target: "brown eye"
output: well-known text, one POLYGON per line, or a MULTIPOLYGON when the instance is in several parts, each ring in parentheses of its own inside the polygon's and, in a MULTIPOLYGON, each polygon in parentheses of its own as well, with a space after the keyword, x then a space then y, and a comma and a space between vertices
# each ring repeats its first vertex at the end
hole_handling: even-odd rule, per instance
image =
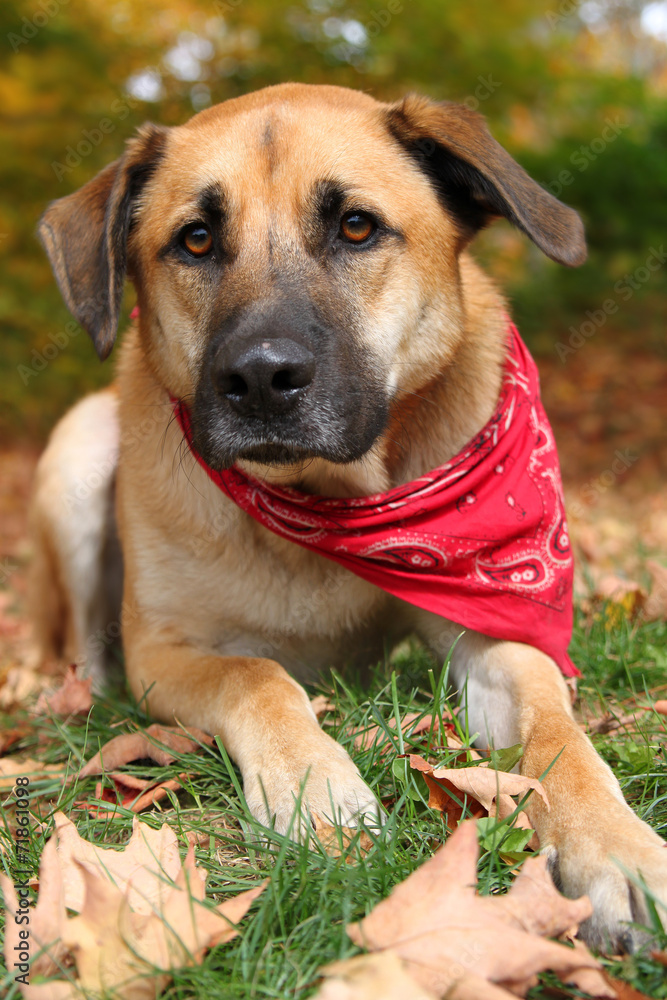
POLYGON ((206 255, 211 251, 213 244, 213 239, 211 234, 207 227, 201 224, 196 224, 187 228, 184 233, 182 240, 183 245, 188 252, 193 256, 198 257, 202 257, 206 255))
POLYGON ((375 230, 375 225, 373 221, 369 216, 362 212, 350 212, 342 217, 340 228, 340 232, 343 237, 350 242, 359 244, 369 239, 375 230))

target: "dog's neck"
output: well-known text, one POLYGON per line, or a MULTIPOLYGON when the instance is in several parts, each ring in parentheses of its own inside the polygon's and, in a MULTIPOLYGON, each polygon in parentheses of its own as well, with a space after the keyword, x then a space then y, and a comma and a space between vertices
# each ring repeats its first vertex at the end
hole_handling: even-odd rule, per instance
POLYGON ((368 496, 412 480, 445 463, 460 451, 493 414, 499 396, 507 342, 507 310, 504 300, 493 283, 468 255, 461 257, 461 281, 465 330, 446 367, 430 378, 415 392, 398 394, 391 407, 387 429, 361 461, 338 466, 321 459, 314 459, 296 467, 272 467, 240 462, 246 470, 259 478, 314 494, 335 497, 368 496))

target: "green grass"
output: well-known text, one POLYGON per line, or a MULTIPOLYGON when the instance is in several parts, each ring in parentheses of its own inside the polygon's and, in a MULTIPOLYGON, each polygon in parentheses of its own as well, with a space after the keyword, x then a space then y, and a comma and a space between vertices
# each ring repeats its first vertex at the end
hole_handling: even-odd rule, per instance
MULTIPOLYGON (((208 895, 219 901, 268 877, 269 885, 243 922, 237 939, 208 953, 201 965, 177 972, 164 996, 174 1000, 309 997, 317 987, 317 970, 325 964, 357 953, 345 932, 346 923, 359 919, 430 856, 447 835, 442 816, 429 810, 419 794, 419 786, 394 766, 395 754, 404 750, 424 753, 424 735, 402 741, 388 721, 411 711, 430 713, 444 688, 442 669, 416 646, 373 671, 369 689, 363 690, 350 677, 333 679, 333 699, 338 712, 326 715, 323 725, 349 749, 364 777, 385 804, 390 818, 367 856, 353 864, 295 845, 272 833, 261 843, 260 830, 246 811, 235 770, 218 748, 181 756, 171 767, 137 764, 127 770, 161 779, 192 772, 182 791, 142 814, 142 821, 156 827, 167 821, 183 838, 189 829, 209 837, 197 850, 198 863, 208 869, 208 895), (354 749, 350 728, 380 724, 393 744, 392 753, 354 749)), ((603 611, 590 625, 578 617, 572 654, 585 673, 579 688, 583 705, 615 709, 628 698, 644 701, 648 690, 667 696, 667 625, 659 623, 636 625, 622 623, 610 631, 603 611)), ((647 714, 638 734, 594 737, 597 748, 613 767, 632 805, 663 837, 667 837, 667 757, 664 729, 657 715, 647 714)), ((65 725, 57 719, 41 719, 13 751, 48 762, 68 762, 72 774, 110 737, 147 722, 145 712, 122 692, 98 701, 87 719, 65 725)), ((39 855, 53 826, 49 818, 57 807, 73 819, 82 836, 108 846, 128 841, 133 814, 117 812, 111 820, 92 817, 76 803, 93 799, 96 778, 65 784, 60 777, 33 781, 33 811, 45 821, 41 833, 34 823, 31 858, 36 874, 39 855)), ((499 856, 513 845, 507 825, 490 834, 487 820, 478 870, 482 894, 506 889, 517 869, 499 856)), ((620 960, 604 960, 611 974, 624 979, 652 998, 667 998, 666 970, 644 953, 620 960)), ((0 818, 1 864, 11 877, 14 868, 11 807, 5 801, 0 818)), ((0 993, 14 1000, 19 997, 10 975, 0 968, 0 993)), ((529 997, 546 1000, 555 981, 545 975, 529 997)), ((16 716, 1 723, 16 726, 16 716)))

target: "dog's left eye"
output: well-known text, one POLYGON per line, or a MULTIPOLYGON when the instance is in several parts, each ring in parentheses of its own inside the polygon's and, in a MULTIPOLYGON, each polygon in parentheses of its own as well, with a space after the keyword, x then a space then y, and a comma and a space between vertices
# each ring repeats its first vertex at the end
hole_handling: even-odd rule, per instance
POLYGON ((207 227, 201 224, 193 224, 186 229, 183 234, 181 240, 182 244, 189 254, 195 257, 202 257, 207 255, 211 251, 213 244, 212 234, 207 227))
POLYGON ((375 231, 376 227, 372 218, 363 212, 358 211, 354 211, 346 214, 342 217, 340 227, 340 233, 345 240, 352 243, 359 244, 365 242, 372 236, 375 231))

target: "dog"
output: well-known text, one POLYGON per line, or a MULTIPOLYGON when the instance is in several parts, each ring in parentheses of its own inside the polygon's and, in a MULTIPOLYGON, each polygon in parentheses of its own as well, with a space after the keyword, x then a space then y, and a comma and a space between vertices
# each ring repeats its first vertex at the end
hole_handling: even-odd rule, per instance
MULTIPOLYGON (((241 771, 248 805, 255 818, 281 832, 293 830, 295 803, 303 791, 303 810, 345 825, 382 823, 381 808, 346 751, 320 729, 301 683, 352 657, 367 664, 389 644, 415 632, 441 660, 451 651, 451 678, 465 700, 470 728, 482 746, 522 745, 521 774, 543 778, 550 806, 535 797, 528 810, 557 884, 567 896, 589 895, 595 911, 581 932, 592 946, 634 948, 642 939, 634 923, 649 923, 639 877, 658 899, 667 900, 667 853, 664 842, 626 805, 617 780, 573 719, 570 694, 554 652, 540 637, 540 614, 551 614, 544 599, 531 632, 515 603, 486 627, 486 597, 451 588, 437 605, 433 594, 448 581, 432 572, 428 539, 380 565, 363 548, 367 534, 353 525, 362 498, 395 497, 406 484, 435 482, 428 473, 487 447, 506 427, 497 420, 499 400, 514 392, 534 432, 538 402, 526 407, 526 376, 508 374, 508 310, 500 293, 467 252, 473 236, 492 219, 505 217, 552 259, 570 267, 586 259, 580 217, 537 185, 489 134, 482 116, 464 107, 412 95, 393 105, 338 87, 284 84, 204 109, 180 127, 142 126, 122 156, 77 192, 49 205, 39 231, 66 303, 105 360, 115 341, 126 275, 135 285, 139 315, 123 339, 114 387, 81 400, 56 427, 38 467, 31 517, 35 542, 32 588, 35 624, 44 657, 67 654, 102 682, 105 652, 121 626, 128 686, 157 719, 201 727, 219 736, 241 771), (322 553, 299 530, 326 538, 344 529, 346 544, 322 553), (416 603, 403 596, 412 581, 421 588, 416 603)), ((523 483, 537 453, 522 456, 514 447, 506 454, 517 483, 523 483)), ((554 494, 547 504, 559 511, 558 465, 540 474, 554 494)), ((522 500, 504 492, 516 521, 532 516, 522 500)), ((567 582, 554 598, 567 624, 567 582)), ((457 500, 460 516, 477 500, 474 489, 457 500)), ((475 570, 492 575, 496 549, 475 570)), ((527 570, 506 581, 518 594, 527 570)), ((563 542, 560 571, 565 580, 569 553, 563 542)), ((541 451, 550 433, 547 425, 536 431, 541 451)), ((390 545, 400 546, 405 520, 390 545)))

